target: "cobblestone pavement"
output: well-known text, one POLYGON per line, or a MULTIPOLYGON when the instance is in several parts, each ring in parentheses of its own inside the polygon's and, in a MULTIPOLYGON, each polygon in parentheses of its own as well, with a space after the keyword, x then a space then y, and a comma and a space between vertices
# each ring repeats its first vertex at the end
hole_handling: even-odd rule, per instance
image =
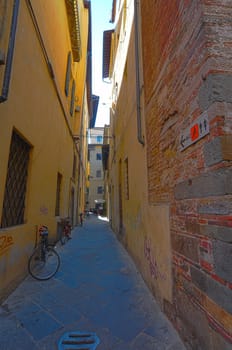
MULTIPOLYGON (((84 226, 75 228, 72 233, 72 239, 64 246, 57 245, 57 250, 61 258, 61 266, 55 277, 47 281, 38 281, 28 276, 0 307, 0 350, 58 350, 58 344, 61 337, 67 332, 94 332, 100 341, 96 350, 181 350, 185 348, 176 332, 159 308, 128 254, 113 234, 107 222, 101 220, 92 215, 84 221, 84 226)), ((70 345, 68 349, 89 349, 85 347, 70 345)))

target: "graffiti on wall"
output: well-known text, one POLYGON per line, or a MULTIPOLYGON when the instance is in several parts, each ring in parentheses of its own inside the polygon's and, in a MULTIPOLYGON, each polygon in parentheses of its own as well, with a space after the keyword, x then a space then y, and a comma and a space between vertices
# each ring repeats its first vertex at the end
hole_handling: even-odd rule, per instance
POLYGON ((13 238, 12 236, 2 235, 4 236, 0 236, 0 256, 4 255, 10 248, 12 246, 14 242, 13 243, 13 238))
POLYGON ((40 210, 40 214, 44 215, 48 215, 48 209, 45 205, 41 205, 40 210))
POLYGON ((145 237, 144 242, 144 255, 149 265, 149 266, 151 277, 157 280, 163 280, 163 281, 167 279, 167 277, 165 273, 161 271, 157 262, 157 260, 153 253, 152 254, 151 243, 151 239, 145 237))

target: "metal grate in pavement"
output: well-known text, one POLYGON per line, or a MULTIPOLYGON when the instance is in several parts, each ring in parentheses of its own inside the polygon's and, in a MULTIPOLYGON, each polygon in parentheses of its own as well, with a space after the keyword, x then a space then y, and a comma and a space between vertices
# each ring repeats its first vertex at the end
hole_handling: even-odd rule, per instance
POLYGON ((68 332, 63 335, 60 339, 58 345, 58 350, 95 350, 101 341, 99 339, 94 332, 88 332, 74 331, 72 332, 68 332))

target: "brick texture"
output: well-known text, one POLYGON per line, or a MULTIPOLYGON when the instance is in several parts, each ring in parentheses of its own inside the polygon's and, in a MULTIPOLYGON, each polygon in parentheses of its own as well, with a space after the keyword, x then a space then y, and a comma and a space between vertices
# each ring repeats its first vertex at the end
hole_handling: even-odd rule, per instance
POLYGON ((147 143, 148 189, 149 204, 164 202, 170 202, 170 227, 173 252, 173 282, 175 294, 174 305, 166 307, 168 316, 180 331, 183 337, 187 337, 192 348, 212 349, 213 342, 230 346, 232 342, 232 280, 231 258, 232 230, 232 95, 232 61, 231 57, 232 41, 232 0, 197 0, 193 1, 179 0, 141 0, 143 56, 146 135, 147 143), (202 114, 207 116, 209 124, 209 133, 183 150, 180 143, 181 133, 195 123, 202 114), (222 320, 226 314, 226 323, 222 320))

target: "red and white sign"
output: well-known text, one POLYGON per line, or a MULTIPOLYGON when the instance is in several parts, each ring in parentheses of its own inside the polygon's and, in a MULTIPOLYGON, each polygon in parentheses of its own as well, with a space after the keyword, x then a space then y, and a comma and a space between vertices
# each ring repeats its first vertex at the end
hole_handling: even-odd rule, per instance
POLYGON ((208 116, 206 112, 205 112, 191 125, 181 132, 180 139, 180 150, 182 151, 208 134, 209 134, 209 125, 208 116))

